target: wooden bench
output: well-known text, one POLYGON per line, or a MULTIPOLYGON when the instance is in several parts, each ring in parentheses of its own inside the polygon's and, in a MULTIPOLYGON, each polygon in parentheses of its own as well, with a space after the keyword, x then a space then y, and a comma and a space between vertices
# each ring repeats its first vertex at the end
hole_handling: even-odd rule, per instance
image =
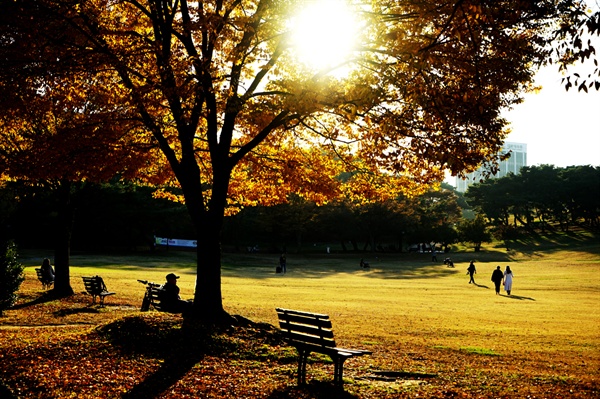
POLYGON ((161 304, 160 298, 161 284, 150 282, 146 280, 138 280, 138 282, 146 285, 146 290, 140 311, 148 311, 151 305, 155 310, 163 311, 161 304))
POLYGON ((285 338, 289 344, 297 349, 299 357, 298 362, 298 385, 306 384, 306 372, 307 358, 311 352, 321 353, 330 356, 334 364, 334 384, 343 387, 343 367, 344 361, 352 357, 361 356, 372 353, 372 351, 341 348, 337 348, 334 338, 331 321, 328 315, 312 313, 301 311, 278 308, 276 308, 277 313, 281 330, 285 338))
POLYGON ((100 305, 104 307, 104 301, 105 297, 116 294, 115 292, 109 292, 101 276, 86 277, 82 277, 84 284, 87 293, 91 295, 94 303, 96 303, 96 298, 100 298, 100 305))
POLYGON ((38 280, 41 282, 42 286, 44 289, 48 289, 52 286, 54 281, 43 276, 42 270, 41 268, 37 268, 35 269, 37 276, 38 280))

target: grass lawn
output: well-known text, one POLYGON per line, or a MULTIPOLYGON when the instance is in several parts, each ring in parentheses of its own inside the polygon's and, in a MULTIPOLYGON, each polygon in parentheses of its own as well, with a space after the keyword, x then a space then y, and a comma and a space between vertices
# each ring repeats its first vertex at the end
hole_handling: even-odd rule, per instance
POLYGON ((443 253, 434 264, 428 254, 383 254, 364 256, 371 266, 367 271, 359 268, 359 254, 288 254, 288 272, 284 275, 274 273, 279 254, 223 254, 223 300, 226 311, 252 321, 227 332, 212 335, 203 330, 202 344, 191 345, 181 330, 181 317, 155 312, 139 313, 144 288, 136 279, 163 282, 166 272, 179 273, 182 298, 192 297, 195 278, 194 253, 173 251, 119 256, 80 254, 72 256, 71 280, 76 296, 60 300, 46 300, 34 271, 46 254, 28 253, 20 260, 28 267, 17 305, 0 319, 0 380, 7 389, 0 397, 39 398, 334 398, 466 397, 471 398, 600 398, 600 244, 594 239, 566 245, 546 239, 525 243, 510 243, 511 250, 490 247, 480 253, 462 252, 451 254, 455 269, 442 264, 443 253), (330 385, 334 367, 325 356, 314 355, 308 367, 308 386, 295 387, 295 352, 282 342, 276 331, 275 307, 282 307, 330 314, 339 346, 371 349, 374 355, 348 360, 345 369, 345 393, 336 392, 330 385), (106 299, 107 307, 90 306, 91 298, 83 293, 81 276, 101 274, 110 290, 118 293, 106 299), (495 295, 490 276, 497 265, 510 265, 515 275, 512 295, 495 295), (475 259, 477 284, 468 284, 467 264, 475 259))

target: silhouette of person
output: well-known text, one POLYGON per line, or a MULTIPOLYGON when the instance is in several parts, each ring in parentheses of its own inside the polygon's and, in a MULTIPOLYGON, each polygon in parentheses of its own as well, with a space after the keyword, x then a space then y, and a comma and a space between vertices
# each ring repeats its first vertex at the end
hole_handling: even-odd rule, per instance
POLYGON ((469 284, 473 283, 474 285, 475 283, 474 278, 474 274, 476 274, 476 268, 474 264, 474 261, 471 261, 469 265, 467 271, 467 275, 468 273, 470 277, 469 284))
POLYGON ((506 266, 506 269, 504 273, 504 290, 508 293, 506 294, 511 295, 512 286, 513 280, 513 273, 509 266, 506 266))
POLYGON ((184 311, 191 310, 192 302, 182 300, 179 295, 180 289, 177 285, 177 280, 180 277, 172 273, 166 274, 166 283, 161 288, 161 292, 160 299, 161 305, 165 311, 173 313, 183 313, 184 311))
POLYGON ((504 275, 502 271, 500 266, 496 266, 498 267, 493 271, 491 278, 491 281, 494 282, 496 295, 499 295, 500 291, 500 287, 504 279, 504 275))
POLYGON ((41 267, 42 277, 45 281, 50 282, 54 282, 55 278, 55 273, 53 268, 48 258, 44 258, 41 267))
POLYGON ((285 252, 283 255, 282 253, 279 259, 279 264, 281 268, 281 272, 285 274, 286 272, 286 257, 285 252))

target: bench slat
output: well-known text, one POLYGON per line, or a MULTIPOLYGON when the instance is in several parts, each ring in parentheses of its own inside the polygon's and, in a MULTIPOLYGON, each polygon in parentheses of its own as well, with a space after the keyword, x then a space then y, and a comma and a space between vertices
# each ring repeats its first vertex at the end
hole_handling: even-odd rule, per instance
POLYGON ((95 303, 96 297, 100 297, 100 302, 101 306, 104 306, 104 299, 106 296, 115 295, 115 292, 109 292, 106 287, 103 280, 100 276, 92 276, 94 277, 83 276, 82 279, 86 290, 92 297, 94 303, 95 303))
POLYGON ((334 376, 334 382, 341 387, 343 383, 343 364, 346 359, 356 356, 361 356, 372 353, 371 351, 354 349, 338 348, 335 343, 331 321, 328 315, 292 310, 288 309, 276 308, 280 325, 281 331, 289 344, 296 347, 299 355, 298 364, 298 384, 305 384, 306 376, 306 365, 308 356, 311 352, 315 352, 325 354, 331 357, 335 365, 334 376))
POLYGON ((292 331, 285 334, 288 340, 297 342, 298 343, 304 343, 313 345, 319 347, 324 347, 335 348, 335 342, 333 338, 329 338, 303 334, 292 331))
MULTIPOLYGON (((164 311, 163 306, 162 308, 160 294, 162 285, 157 283, 147 282, 146 285, 147 285, 146 290, 145 297, 148 301, 148 307, 144 308, 144 304, 142 307, 142 310, 145 311, 149 310, 149 306, 152 305, 153 308, 158 311, 164 311)), ((141 281, 145 282, 145 280, 137 280, 141 281)))
POLYGON ((280 320, 280 328, 288 332, 293 332, 291 331, 302 333, 307 335, 311 335, 320 336, 328 338, 333 338, 333 331, 329 328, 323 328, 318 326, 303 324, 292 323, 286 320, 280 320))
POLYGON ((311 318, 304 315, 296 315, 283 313, 279 313, 279 320, 298 325, 302 325, 313 326, 318 328, 327 329, 331 329, 332 325, 331 321, 327 318, 311 318))
POLYGON ((276 308, 277 313, 283 313, 293 315, 302 315, 314 318, 320 318, 329 319, 329 317, 327 314, 323 314, 313 313, 302 311, 287 309, 280 308, 276 308))

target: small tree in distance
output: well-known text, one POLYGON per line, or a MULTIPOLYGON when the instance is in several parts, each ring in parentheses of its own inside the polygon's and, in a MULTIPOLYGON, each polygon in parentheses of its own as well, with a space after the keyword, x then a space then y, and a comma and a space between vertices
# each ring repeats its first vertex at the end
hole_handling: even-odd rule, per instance
POLYGON ((485 217, 479 213, 473 220, 463 219, 457 226, 460 241, 472 243, 475 245, 475 252, 479 252, 481 248, 482 243, 487 242, 491 242, 492 236, 488 229, 487 223, 485 217))
POLYGON ((3 316, 3 311, 9 309, 15 302, 17 297, 16 293, 24 280, 23 271, 24 267, 17 261, 17 254, 16 245, 12 242, 9 241, 5 246, 0 259, 0 316, 3 316))

